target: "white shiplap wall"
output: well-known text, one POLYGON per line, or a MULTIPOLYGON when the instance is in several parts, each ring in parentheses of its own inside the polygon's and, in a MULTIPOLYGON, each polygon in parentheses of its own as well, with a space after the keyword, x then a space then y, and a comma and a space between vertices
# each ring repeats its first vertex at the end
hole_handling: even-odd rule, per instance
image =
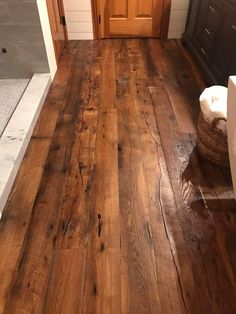
MULTIPOLYGON (((73 40, 80 39, 93 39, 92 15, 91 10, 91 0, 64 0, 65 13, 66 17, 68 32, 69 39, 73 40)), ((189 0, 172 0, 171 14, 170 18, 169 33, 168 38, 180 38, 185 28, 186 21, 189 2, 189 0)))
POLYGON ((93 39, 93 27, 92 22, 91 1, 89 0, 64 0, 64 6, 67 26, 68 34, 69 39, 72 40, 89 39, 93 39))
POLYGON ((169 28, 169 32, 168 37, 171 38, 181 38, 182 33, 184 32, 185 28, 189 3, 189 0, 172 0, 171 12, 169 28))

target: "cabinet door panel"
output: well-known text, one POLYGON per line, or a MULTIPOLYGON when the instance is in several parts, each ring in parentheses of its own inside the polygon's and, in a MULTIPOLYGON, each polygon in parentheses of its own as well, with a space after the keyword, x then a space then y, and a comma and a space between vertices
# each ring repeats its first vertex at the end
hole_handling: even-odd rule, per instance
POLYGON ((236 51, 234 51, 233 57, 230 64, 229 71, 227 76, 229 76, 236 75, 236 51))
POLYGON ((201 41, 206 22, 207 15, 209 8, 209 0, 200 0, 199 2, 198 9, 196 25, 194 34, 194 38, 193 36, 196 45, 199 46, 201 45, 201 41))
POLYGON ((227 84, 228 78, 231 75, 236 75, 236 0, 190 0, 188 19, 185 33, 183 38, 186 43, 197 59, 202 70, 205 75, 206 81, 211 84, 227 84))
POLYGON ((236 57, 236 11, 232 11, 230 7, 224 6, 221 17, 217 34, 216 42, 215 44, 213 58, 213 63, 214 67, 217 72, 217 74, 221 76, 226 80, 229 75, 236 74, 235 70, 236 70, 235 62, 234 61, 236 57))

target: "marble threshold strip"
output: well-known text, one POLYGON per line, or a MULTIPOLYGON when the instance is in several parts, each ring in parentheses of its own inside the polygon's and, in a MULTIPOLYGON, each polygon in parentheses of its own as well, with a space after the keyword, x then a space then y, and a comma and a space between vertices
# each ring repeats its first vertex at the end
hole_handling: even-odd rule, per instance
POLYGON ((32 134, 43 105, 51 82, 51 78, 50 74, 34 74, 17 106, 15 111, 3 133, 0 139, 0 219, 17 173, 23 158, 32 134))

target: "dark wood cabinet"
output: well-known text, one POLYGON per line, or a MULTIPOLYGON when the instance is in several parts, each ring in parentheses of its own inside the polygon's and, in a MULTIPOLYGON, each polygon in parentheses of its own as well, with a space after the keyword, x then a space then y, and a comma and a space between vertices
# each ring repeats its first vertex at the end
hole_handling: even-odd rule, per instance
POLYGON ((231 75, 236 75, 236 0, 191 0, 190 3, 186 30, 183 36, 183 40, 195 56, 205 74, 206 80, 211 84, 227 84, 228 78, 231 75))
POLYGON ((196 3, 199 2, 198 4, 197 13, 197 17, 195 26, 193 34, 194 35, 193 39, 195 42, 196 47, 198 47, 198 49, 201 45, 202 34, 205 26, 205 22, 208 10, 209 2, 208 0, 201 0, 196 2, 196 3))

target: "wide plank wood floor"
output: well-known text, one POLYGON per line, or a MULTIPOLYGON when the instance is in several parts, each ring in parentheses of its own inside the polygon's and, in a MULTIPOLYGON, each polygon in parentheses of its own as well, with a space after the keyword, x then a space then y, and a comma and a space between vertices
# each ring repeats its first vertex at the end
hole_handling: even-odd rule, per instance
POLYGON ((196 68, 190 61, 189 56, 179 42, 170 41, 163 45, 156 39, 111 40, 70 42, 61 60, 59 70, 52 85, 9 198, 0 225, 0 313, 11 314, 17 313, 112 314, 140 314, 145 313, 162 314, 236 314, 236 208, 229 171, 202 160, 196 152, 196 123, 199 110, 198 98, 204 85, 196 68))

